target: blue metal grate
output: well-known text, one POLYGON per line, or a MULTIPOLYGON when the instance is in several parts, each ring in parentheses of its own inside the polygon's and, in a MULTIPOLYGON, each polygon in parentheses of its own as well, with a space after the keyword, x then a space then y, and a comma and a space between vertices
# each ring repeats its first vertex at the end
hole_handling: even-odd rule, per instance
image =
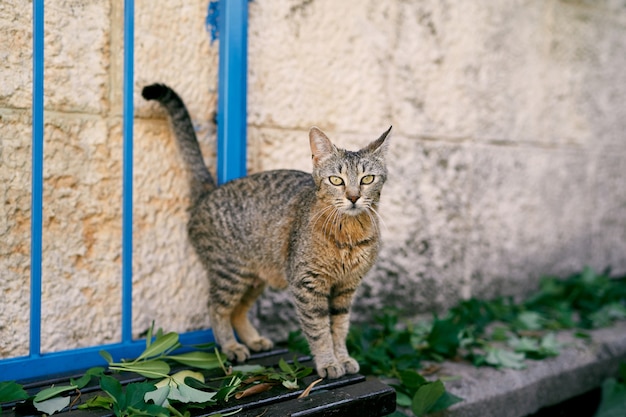
MULTIPOLYGON (((124 0, 124 63, 123 180, 122 296, 122 333, 120 343, 41 354, 41 343, 42 236, 44 137, 43 99, 44 89, 43 75, 44 63, 44 0, 33 0, 33 78, 32 119, 32 203, 31 226, 31 288, 30 343, 28 356, 0 360, 0 380, 20 380, 57 374, 105 364, 98 352, 104 348, 116 359, 138 356, 145 346, 145 341, 132 341, 132 254, 133 238, 132 234, 133 214, 133 106, 134 42, 134 0, 124 0)), ((222 183, 231 179, 246 175, 247 16, 248 0, 220 0, 218 5, 220 13, 219 20, 220 29, 218 98, 218 182, 222 183)), ((205 343, 213 340, 211 330, 183 333, 179 340, 186 345, 205 343)))

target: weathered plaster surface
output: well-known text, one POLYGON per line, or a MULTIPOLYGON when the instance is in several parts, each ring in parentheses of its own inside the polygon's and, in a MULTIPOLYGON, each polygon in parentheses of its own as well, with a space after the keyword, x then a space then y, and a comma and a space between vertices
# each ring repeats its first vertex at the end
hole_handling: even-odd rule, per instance
MULTIPOLYGON (((599 270, 611 265, 615 274, 626 274, 626 70, 626 2, 619 0, 527 0, 446 2, 297 0, 257 1, 249 2, 248 161, 250 172, 278 168, 311 169, 307 130, 317 124, 340 146, 356 150, 393 125, 389 175, 380 208, 384 243, 378 263, 365 279, 355 304, 355 320, 366 321, 384 306, 396 306, 416 315, 445 309, 461 298, 524 294, 533 289, 542 274, 568 274, 589 265, 599 270)), ((120 336, 122 109, 123 9, 119 2, 65 0, 46 4, 44 224, 43 350, 47 351, 117 341, 120 336)), ((134 334, 144 331, 152 321, 164 329, 180 331, 209 327, 206 303, 207 282, 198 259, 186 239, 187 177, 162 111, 139 97, 142 85, 159 81, 172 85, 187 102, 209 167, 214 171, 218 42, 211 44, 205 26, 207 0, 136 3, 135 13, 134 270, 134 334)), ((0 3, 0 192, 4 198, 0 228, 0 357, 27 354, 29 286, 31 157, 30 152, 31 38, 32 3, 9 0, 0 3)), ((297 326, 287 293, 268 292, 255 307, 256 320, 268 334, 280 339, 297 326)))

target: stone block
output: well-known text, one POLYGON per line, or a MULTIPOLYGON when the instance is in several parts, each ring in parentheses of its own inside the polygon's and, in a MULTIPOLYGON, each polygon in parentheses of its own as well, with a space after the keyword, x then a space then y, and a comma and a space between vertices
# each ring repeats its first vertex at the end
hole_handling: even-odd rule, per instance
MULTIPOLYGON (((626 358, 626 326, 624 322, 619 322, 608 328, 590 331, 590 341, 573 337, 572 332, 561 332, 555 336, 561 345, 561 351, 558 356, 537 361, 527 361, 527 369, 522 370, 506 369, 496 369, 489 367, 476 367, 470 364, 461 362, 447 362, 438 365, 442 368, 435 377, 454 376, 452 380, 446 383, 446 390, 464 399, 438 415, 449 417, 481 417, 486 416, 519 417, 531 415, 544 407, 551 406, 598 388, 608 377, 616 377, 620 365, 626 358)), ((555 415, 562 414, 556 410, 555 415)))
MULTIPOLYGON (((218 42, 210 43, 210 33, 204 28, 208 2, 204 0, 187 1, 183 0, 175 0, 160 4, 155 8, 155 4, 148 2, 137 2, 135 8, 135 75, 134 102, 137 115, 141 117, 163 117, 156 104, 146 102, 140 95, 142 88, 146 85, 159 82, 168 84, 178 92, 185 102, 195 123, 206 127, 212 125, 217 103, 218 42)), ((121 73, 116 74, 116 85, 121 93, 121 73)), ((120 30, 122 20, 118 17, 116 30, 120 30)), ((121 114, 121 107, 117 107, 114 112, 121 114)), ((115 101, 121 105, 121 99, 115 101)))
POLYGON ((0 357, 6 357, 24 355, 28 354, 30 291, 30 255, 31 197, 31 143, 23 139, 30 137, 30 120, 24 113, 0 114, 0 124, 3 128, 0 132, 0 197, 4 203, 0 206, 1 219, 0 226, 0 315, 0 357))
POLYGON ((462 145, 434 143, 400 135, 394 135, 388 156, 389 176, 384 189, 379 212, 383 220, 382 231, 382 249, 377 263, 364 281, 354 308, 358 320, 369 319, 383 307, 397 308, 413 316, 423 313, 440 312, 469 293, 469 283, 465 276, 466 238, 468 231, 468 212, 470 173, 472 154, 462 145))
POLYGON ((248 120, 249 124, 294 129, 307 129, 315 124, 330 131, 357 131, 390 124, 391 112, 386 76, 388 69, 388 48, 394 29, 387 16, 397 6, 388 3, 372 1, 362 2, 358 8, 351 3, 326 0, 298 4, 287 2, 251 2, 249 6, 250 16, 249 37, 248 120))
POLYGON ((467 245, 468 267, 472 277, 472 294, 484 299, 503 294, 520 296, 534 290, 541 275, 564 276, 580 270, 592 261, 591 250, 591 226, 589 221, 592 209, 590 182, 587 172, 589 158, 584 152, 513 147, 473 147, 473 172, 470 184, 471 230, 467 245))
POLYGON ((623 217, 626 212, 626 154, 620 149, 610 153, 604 153, 596 157, 595 175, 592 181, 592 190, 588 196, 592 212, 592 241, 593 260, 592 265, 599 271, 610 266, 613 275, 620 276, 626 275, 626 224, 623 217))
POLYGON ((167 123, 160 121, 145 120, 136 122, 134 189, 134 240, 133 267, 134 309, 133 326, 136 333, 144 331, 154 322, 157 328, 161 327, 167 331, 185 331, 208 327, 208 278, 193 248, 188 240, 186 226, 188 218, 189 190, 187 173, 167 123))
POLYGON ((0 107, 27 108, 31 105, 32 75, 32 3, 15 0, 5 0, 0 5, 0 36, 3 40, 0 44, 0 78, 2 82, 0 86, 0 107))
POLYGON ((73 117, 69 115, 50 115, 45 125, 44 166, 42 292, 42 351, 50 351, 119 341, 121 306, 119 294, 121 286, 121 208, 122 160, 121 136, 110 131, 105 121, 97 117, 73 117), (74 318, 69 326, 68 317, 74 318))
MULTIPOLYGON (((110 3, 96 0, 64 0, 56 3, 54 7, 45 7, 45 21, 44 80, 45 86, 44 105, 50 109, 58 111, 93 113, 100 114, 108 110, 109 104, 109 72, 111 51, 109 40, 111 29, 110 17, 111 13, 110 3)), ((33 7, 25 2, 24 6, 33 7)))

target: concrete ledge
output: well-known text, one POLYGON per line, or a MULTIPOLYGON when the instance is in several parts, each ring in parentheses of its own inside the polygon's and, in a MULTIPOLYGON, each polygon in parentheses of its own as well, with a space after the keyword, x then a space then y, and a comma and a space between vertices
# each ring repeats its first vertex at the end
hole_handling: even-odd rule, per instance
POLYGON ((560 355, 554 358, 535 361, 529 360, 527 369, 521 370, 504 369, 500 370, 485 367, 477 368, 468 364, 445 362, 442 370, 438 373, 438 377, 451 376, 461 376, 458 380, 446 382, 446 387, 450 392, 465 399, 439 415, 449 417, 470 417, 477 416, 519 417, 534 413, 541 408, 556 404, 600 386, 604 379, 617 374, 619 363, 626 360, 626 322, 620 322, 610 327, 589 332, 593 338, 589 341, 574 338, 571 332, 562 332, 556 337, 564 345, 560 355))

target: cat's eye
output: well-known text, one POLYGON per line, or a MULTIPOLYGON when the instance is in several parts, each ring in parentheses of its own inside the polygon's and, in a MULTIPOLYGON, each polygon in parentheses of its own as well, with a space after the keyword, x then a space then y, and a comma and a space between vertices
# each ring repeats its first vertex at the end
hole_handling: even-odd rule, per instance
POLYGON ((337 176, 330 176, 329 179, 330 183, 336 186, 339 186, 343 184, 344 183, 343 179, 337 176))
POLYGON ((365 175, 361 180, 361 184, 368 185, 366 184, 371 184, 374 180, 374 175, 365 175))

